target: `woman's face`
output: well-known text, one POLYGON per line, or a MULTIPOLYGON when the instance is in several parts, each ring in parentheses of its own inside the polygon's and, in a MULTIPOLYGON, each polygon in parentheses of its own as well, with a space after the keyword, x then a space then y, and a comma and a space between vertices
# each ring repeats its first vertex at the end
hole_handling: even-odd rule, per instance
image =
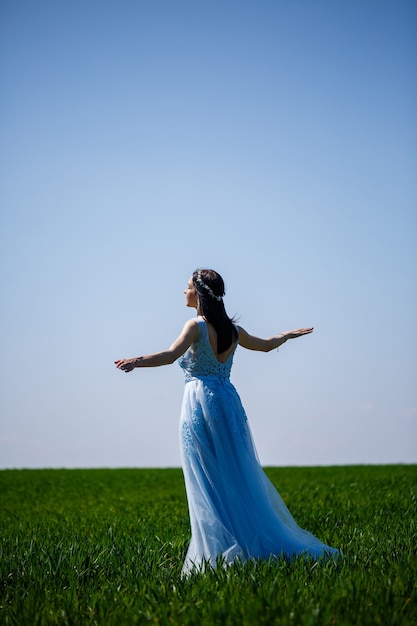
POLYGON ((194 286, 192 277, 191 277, 188 282, 187 286, 184 292, 186 299, 186 305, 187 307, 196 308, 198 303, 197 294, 194 286))

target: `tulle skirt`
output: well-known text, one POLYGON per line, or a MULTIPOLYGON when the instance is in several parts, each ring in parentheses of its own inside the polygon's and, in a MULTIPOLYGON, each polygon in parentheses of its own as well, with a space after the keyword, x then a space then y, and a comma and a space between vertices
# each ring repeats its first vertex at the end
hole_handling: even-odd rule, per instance
POLYGON ((238 394, 228 378, 208 377, 192 378, 185 386, 180 423, 180 438, 182 462, 188 502, 192 537, 183 567, 182 574, 203 570, 208 566, 215 567, 220 562, 226 564, 239 560, 279 557, 291 558, 302 555, 307 555, 315 559, 338 554, 337 550, 326 545, 310 533, 298 526, 279 494, 262 469, 255 448, 245 412, 238 394))

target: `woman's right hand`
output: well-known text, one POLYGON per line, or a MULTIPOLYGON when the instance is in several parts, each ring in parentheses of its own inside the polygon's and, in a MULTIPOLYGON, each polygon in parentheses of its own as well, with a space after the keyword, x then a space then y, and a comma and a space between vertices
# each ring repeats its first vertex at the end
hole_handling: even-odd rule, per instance
POLYGON ((137 358, 133 358, 129 359, 123 359, 115 361, 115 364, 117 368, 127 373, 132 371, 136 366, 137 360, 137 358))

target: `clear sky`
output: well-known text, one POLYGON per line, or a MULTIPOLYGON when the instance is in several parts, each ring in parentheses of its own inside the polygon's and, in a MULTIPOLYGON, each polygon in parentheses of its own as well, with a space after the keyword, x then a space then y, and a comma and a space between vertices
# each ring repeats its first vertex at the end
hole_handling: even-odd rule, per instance
POLYGON ((311 324, 316 332, 265 355, 237 349, 232 377, 248 414, 261 462, 266 465, 297 465, 417 462, 417 253, 416 4, 414 0, 210 0, 70 0, 3 0, 0 8, 1 124, 1 400, 0 467, 134 467, 179 465, 178 426, 184 376, 177 365, 123 374, 112 365, 115 359, 163 350, 171 344, 194 311, 185 308, 183 291, 194 268, 211 266, 225 276, 227 309, 250 332, 264 336, 311 324))

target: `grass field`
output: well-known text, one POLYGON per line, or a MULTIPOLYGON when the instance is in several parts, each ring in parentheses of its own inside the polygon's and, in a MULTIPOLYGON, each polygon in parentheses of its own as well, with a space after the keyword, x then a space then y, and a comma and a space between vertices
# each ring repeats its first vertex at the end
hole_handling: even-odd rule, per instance
POLYGON ((114 626, 139 624, 230 625, 280 624, 293 626, 332 625, 417 625, 417 574, 416 539, 417 466, 403 466, 363 466, 300 468, 270 468, 266 470, 299 524, 327 543, 343 550, 343 561, 316 564, 298 559, 290 565, 283 561, 240 564, 182 580, 179 573, 189 540, 188 514, 181 469, 70 470, 0 470, 1 560, 0 623, 23 626, 96 624, 114 626))

